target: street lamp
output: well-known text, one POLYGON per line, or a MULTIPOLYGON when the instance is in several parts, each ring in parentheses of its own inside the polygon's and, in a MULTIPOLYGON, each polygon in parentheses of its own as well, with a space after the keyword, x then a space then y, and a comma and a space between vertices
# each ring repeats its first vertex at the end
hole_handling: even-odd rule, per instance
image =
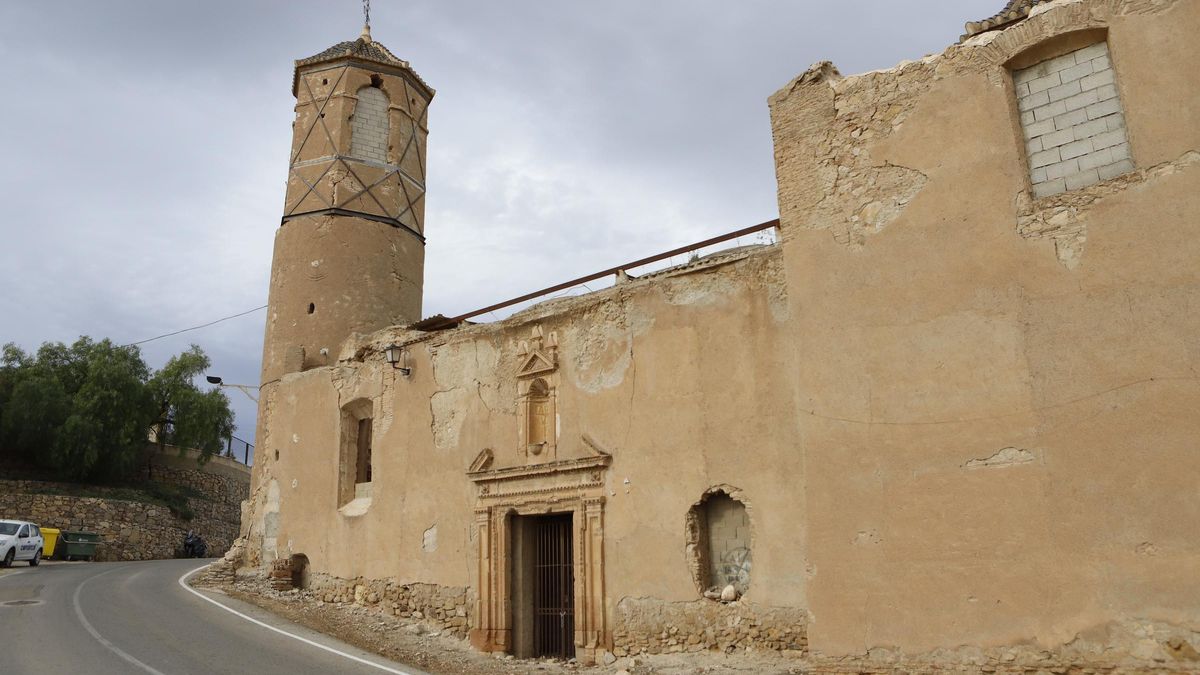
POLYGON ((411 368, 407 364, 407 351, 404 347, 396 345, 391 345, 384 349, 386 361, 390 364, 404 376, 407 377, 411 375, 411 368))
POLYGON ((250 393, 256 389, 249 385, 223 383, 222 377, 207 375, 206 379, 208 383, 222 387, 238 389, 240 391, 253 401, 257 403, 258 399, 255 395, 250 393))

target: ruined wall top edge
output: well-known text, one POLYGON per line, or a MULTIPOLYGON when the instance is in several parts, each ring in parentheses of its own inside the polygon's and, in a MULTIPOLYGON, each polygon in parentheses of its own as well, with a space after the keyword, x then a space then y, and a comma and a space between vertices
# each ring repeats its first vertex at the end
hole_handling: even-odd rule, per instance
MULTIPOLYGON (((430 332, 412 329, 402 326, 393 326, 368 334, 353 334, 345 341, 339 354, 338 362, 361 361, 367 353, 380 352, 388 346, 429 342, 446 343, 454 341, 475 339, 488 334, 498 334, 533 323, 576 315, 630 294, 652 290, 681 277, 720 274, 732 269, 731 273, 736 274, 746 266, 761 264, 780 264, 783 252, 777 242, 722 251, 679 265, 633 278, 606 288, 574 296, 547 299, 499 321, 475 324, 467 323, 457 328, 430 332)), ((753 283, 771 283, 769 279, 754 275, 753 283)))
POLYGON ((979 73, 1004 64, 1021 52, 1054 36, 1071 32, 1105 27, 1111 17, 1167 11, 1180 0, 1049 0, 1033 7, 1028 17, 999 29, 979 33, 936 53, 913 60, 904 60, 894 66, 845 76, 829 60, 815 63, 768 98, 769 104, 773 106, 789 97, 796 91, 811 85, 824 84, 838 91, 867 85, 877 78, 895 79, 913 70, 932 71, 936 78, 974 72, 979 73))

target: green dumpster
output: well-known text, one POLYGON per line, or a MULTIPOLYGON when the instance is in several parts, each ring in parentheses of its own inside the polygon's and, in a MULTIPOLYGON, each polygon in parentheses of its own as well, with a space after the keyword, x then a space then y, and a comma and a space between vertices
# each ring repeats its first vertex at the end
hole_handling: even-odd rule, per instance
POLYGON ((102 541, 101 534, 86 532, 62 531, 60 535, 56 548, 61 560, 77 560, 82 559, 91 560, 95 555, 96 548, 102 541))

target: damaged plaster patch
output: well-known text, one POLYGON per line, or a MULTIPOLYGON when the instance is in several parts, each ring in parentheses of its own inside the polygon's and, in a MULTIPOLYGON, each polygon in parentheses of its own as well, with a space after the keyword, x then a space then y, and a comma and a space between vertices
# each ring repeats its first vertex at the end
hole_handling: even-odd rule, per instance
POLYGON ((622 383, 633 362, 634 338, 650 330, 654 322, 654 316, 633 306, 629 308, 623 300, 619 302, 605 303, 583 314, 562 330, 562 344, 571 346, 564 350, 570 359, 569 372, 576 387, 591 394, 615 387, 622 383))
POLYGON ((461 430, 471 409, 472 398, 477 400, 488 413, 505 409, 499 393, 510 383, 505 369, 499 367, 499 352, 491 342, 477 338, 429 347, 433 378, 439 388, 430 398, 431 427, 435 448, 443 450, 457 446, 461 430))
POLYGON ((375 433, 379 438, 385 437, 394 421, 394 412, 395 388, 381 386, 384 381, 383 371, 378 363, 368 363, 352 367, 344 365, 328 370, 331 386, 336 390, 339 409, 355 401, 364 400, 369 401, 371 406, 371 416, 375 421, 375 433))
POLYGON ((609 327, 596 331, 588 331, 588 338, 573 355, 575 383, 579 388, 589 393, 595 393, 618 386, 622 381, 632 362, 633 336, 626 331, 609 327))
POLYGON ((726 299, 740 290, 740 285, 724 274, 708 273, 671 278, 663 287, 663 293, 666 300, 669 304, 677 306, 684 305, 711 305, 726 299))
POLYGON ((1036 453, 1029 450, 1012 447, 1007 447, 986 458, 970 460, 963 465, 968 469, 1009 467, 1034 462, 1037 458, 1036 453))
POLYGON ((774 259, 767 264, 763 280, 767 287, 767 297, 768 309, 773 320, 778 323, 785 323, 790 317, 790 312, 788 302, 787 285, 779 259, 774 259))
POLYGON ((824 221, 833 223, 831 227, 835 240, 854 249, 862 248, 868 236, 879 233, 899 217, 910 202, 924 187, 928 180, 925 174, 913 169, 888 164, 881 166, 856 166, 852 164, 836 166, 836 175, 830 190, 816 208, 824 221))
POLYGON ((1176 160, 1122 175, 1099 184, 1037 200, 1024 190, 1017 195, 1017 231, 1025 239, 1048 239, 1053 242, 1057 259, 1067 270, 1075 271, 1081 263, 1087 236, 1086 222, 1091 210, 1108 197, 1190 168, 1200 163, 1200 152, 1190 151, 1176 160))
POLYGON ((437 525, 435 524, 424 531, 422 539, 422 551, 428 553, 437 551, 438 545, 438 532, 437 525))
POLYGON ((466 415, 467 406, 472 394, 471 390, 459 387, 443 391, 435 392, 430 398, 431 426, 435 447, 440 450, 444 450, 456 446, 466 415))
POLYGON ((936 60, 923 59, 888 70, 841 78, 829 63, 819 64, 771 99, 781 206, 781 219, 786 229, 793 225, 814 230, 830 230, 836 241, 854 250, 862 249, 868 237, 880 232, 896 221, 929 180, 925 174, 915 168, 896 165, 882 157, 872 158, 872 150, 900 130, 914 113, 922 94, 928 90, 935 79, 936 60), (803 162, 784 161, 790 156, 806 156, 803 162))
POLYGON ((852 542, 855 546, 877 545, 883 542, 878 532, 872 529, 873 530, 865 530, 857 532, 852 542))

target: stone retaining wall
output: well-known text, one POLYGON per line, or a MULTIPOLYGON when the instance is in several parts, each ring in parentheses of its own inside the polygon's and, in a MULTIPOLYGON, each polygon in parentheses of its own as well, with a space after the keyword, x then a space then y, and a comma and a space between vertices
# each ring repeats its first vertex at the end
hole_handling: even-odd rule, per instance
POLYGON ((189 488, 218 503, 233 505, 238 512, 236 517, 240 519, 240 503, 249 496, 250 468, 234 460, 224 457, 211 457, 203 466, 197 462, 198 453, 194 449, 181 452, 176 446, 166 446, 161 452, 155 445, 148 449, 145 477, 154 481, 189 488))
MULTIPOLYGON (((79 488, 68 484, 0 480, 0 513, 6 518, 32 521, 43 526, 67 530, 82 530, 102 534, 105 543, 97 548, 96 561, 122 561, 173 558, 187 531, 194 530, 203 535, 211 555, 219 555, 229 548, 238 535, 240 524, 240 510, 234 506, 198 499, 188 500, 195 516, 190 521, 175 517, 167 507, 147 503, 104 497, 81 497, 44 493, 56 489, 79 488)), ((100 495, 113 491, 100 488, 89 488, 100 495)))

